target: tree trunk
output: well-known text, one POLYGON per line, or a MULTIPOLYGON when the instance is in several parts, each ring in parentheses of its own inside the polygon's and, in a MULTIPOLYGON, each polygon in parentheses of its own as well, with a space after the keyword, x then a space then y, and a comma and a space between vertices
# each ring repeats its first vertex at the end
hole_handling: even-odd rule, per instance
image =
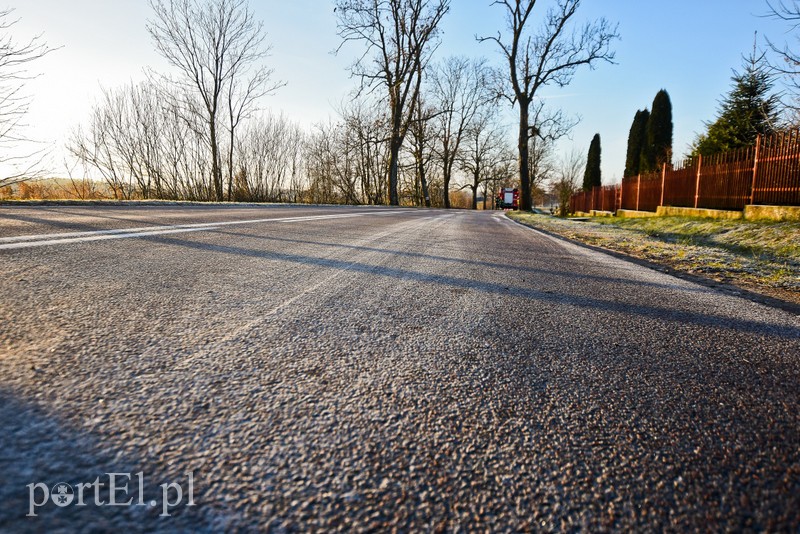
POLYGON ((400 144, 393 135, 391 142, 390 149, 389 176, 389 204, 393 206, 399 206, 398 181, 399 167, 398 163, 400 147, 400 144))
POLYGON ((479 189, 480 181, 479 183, 480 170, 476 169, 473 177, 474 179, 474 185, 472 188, 473 193, 472 198, 472 209, 477 211, 477 197, 479 189))
POLYGON ((427 179, 424 159, 422 158, 420 153, 417 158, 417 176, 419 181, 419 185, 421 189, 422 196, 421 203, 426 207, 430 208, 430 198, 427 179))
POLYGON ((421 182, 424 199, 424 204, 426 208, 431 208, 431 202, 428 184, 427 180, 424 174, 421 177, 421 182))
POLYGON ((389 165, 388 187, 389 199, 389 205, 398 206, 399 204, 398 184, 399 180, 399 155, 403 140, 401 135, 402 123, 402 107, 399 103, 398 87, 390 87, 389 92, 391 108, 391 127, 389 165))
POLYGON ((529 100, 526 98, 520 98, 518 102, 520 109, 519 136, 518 142, 519 156, 519 165, 520 187, 519 209, 522 211, 531 211, 531 187, 529 169, 529 155, 528 151, 529 139, 529 100))
POLYGON ((452 175, 452 168, 453 162, 447 145, 445 144, 442 155, 443 169, 443 204, 445 209, 450 209, 451 207, 449 195, 449 187, 452 175))
POLYGON ((219 150, 217 142, 215 121, 210 121, 210 140, 212 156, 212 174, 214 197, 212 200, 218 201, 222 201, 224 193, 221 172, 219 164, 219 150))
POLYGON ((234 142, 235 136, 232 128, 231 127, 230 143, 228 157, 228 174, 227 195, 227 199, 229 202, 233 201, 232 191, 233 187, 234 173, 233 168, 234 146, 234 142))

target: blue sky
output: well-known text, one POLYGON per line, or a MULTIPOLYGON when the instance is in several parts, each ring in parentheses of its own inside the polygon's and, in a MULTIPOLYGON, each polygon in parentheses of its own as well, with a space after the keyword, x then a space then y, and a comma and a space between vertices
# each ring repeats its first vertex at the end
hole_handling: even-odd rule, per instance
MULTIPOLYGON (((637 109, 649 107, 658 89, 667 89, 673 103, 674 151, 681 156, 706 121, 714 118, 719 98, 730 88, 731 69, 741 67, 741 56, 751 51, 755 30, 760 48, 765 46, 764 36, 781 43, 794 40, 785 23, 762 17, 768 9, 764 0, 674 0, 670 2, 647 0, 584 0, 580 15, 584 20, 601 16, 618 23, 621 40, 615 43, 616 64, 599 64, 596 70, 582 69, 568 88, 547 90, 542 94, 554 105, 582 118, 571 137, 558 146, 560 154, 575 149, 584 154, 594 133, 601 133, 603 183, 618 181, 623 171, 628 129, 637 109)), ((32 66, 41 76, 27 85, 35 98, 28 120, 31 136, 59 147, 71 129, 86 118, 102 86, 112 87, 143 78, 142 71, 147 66, 164 70, 164 63, 154 51, 144 25, 150 13, 146 0, 13 0, 6 3, 20 20, 13 32, 21 38, 42 32, 49 45, 63 47, 32 66)), ((264 25, 273 48, 269 63, 287 86, 264 101, 264 107, 282 113, 306 126, 335 116, 334 106, 345 97, 356 81, 349 79, 346 69, 359 48, 350 44, 337 57, 330 53, 338 45, 332 4, 327 0, 253 0, 251 4, 264 25)), ((456 55, 483 56, 496 65, 503 61, 491 43, 478 44, 473 36, 492 34, 505 24, 502 11, 488 0, 452 0, 452 8, 443 23, 444 32, 438 56, 456 55)), ((506 109, 509 122, 514 121, 513 109, 506 109)), ((56 150, 56 171, 62 158, 56 150)))

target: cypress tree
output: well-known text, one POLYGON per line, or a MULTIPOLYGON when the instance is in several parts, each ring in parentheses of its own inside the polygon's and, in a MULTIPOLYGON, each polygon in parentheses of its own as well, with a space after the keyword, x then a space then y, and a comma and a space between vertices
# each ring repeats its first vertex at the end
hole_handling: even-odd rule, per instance
POLYGON ((663 163, 670 163, 672 156, 673 125, 672 118, 672 108, 670 99, 666 90, 662 89, 655 96, 647 126, 647 136, 646 143, 643 148, 640 163, 640 173, 657 171, 663 163))
POLYGON ((594 135, 591 141, 587 157, 587 163, 584 175, 583 188, 584 190, 589 191, 595 186, 601 186, 601 152, 600 137, 599 133, 594 135))
POLYGON ((623 177, 636 176, 639 172, 641 154, 646 141, 647 125, 651 113, 646 109, 636 111, 634 119, 629 132, 625 168, 623 177))

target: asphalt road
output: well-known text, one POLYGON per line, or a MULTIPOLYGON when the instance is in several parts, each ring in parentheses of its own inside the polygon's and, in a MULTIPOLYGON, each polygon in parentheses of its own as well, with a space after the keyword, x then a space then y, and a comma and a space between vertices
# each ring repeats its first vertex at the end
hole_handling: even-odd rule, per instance
POLYGON ((374 208, 173 206, 155 207, 0 207, 0 531, 232 531, 389 530, 800 530, 800 317, 555 239, 514 224, 497 213, 374 208))

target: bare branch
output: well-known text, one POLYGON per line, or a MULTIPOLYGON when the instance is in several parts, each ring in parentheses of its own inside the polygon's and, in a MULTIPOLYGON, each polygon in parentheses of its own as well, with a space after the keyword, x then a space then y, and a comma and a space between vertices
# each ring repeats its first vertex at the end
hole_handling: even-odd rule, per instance
MULTIPOLYGON (((521 197, 521 208, 527 210, 531 207, 531 188, 528 147, 532 135, 530 123, 530 106, 541 88, 552 85, 562 87, 569 84, 578 68, 582 66, 593 68, 600 62, 613 62, 615 56, 610 46, 618 37, 616 25, 612 25, 604 18, 576 27, 574 21, 582 0, 556 0, 553 6, 542 17, 543 22, 538 30, 531 32, 528 24, 533 16, 537 0, 495 0, 492 5, 500 6, 506 14, 508 37, 503 36, 478 38, 484 42, 493 42, 498 46, 508 65, 508 75, 498 87, 499 94, 512 103, 519 105, 520 111, 518 142, 521 197)), ((567 132, 570 128, 569 123, 557 115, 553 119, 560 118, 562 125, 567 132)))
MULTIPOLYGON (((206 126, 208 143, 211 153, 211 170, 213 185, 213 199, 220 200, 226 198, 223 181, 219 127, 220 118, 227 111, 229 137, 233 139, 239 120, 252 110, 257 99, 273 92, 284 84, 280 82, 271 82, 272 71, 258 65, 269 53, 261 23, 256 21, 245 0, 213 0, 206 2, 195 0, 148 0, 156 16, 148 23, 147 28, 159 52, 180 74, 176 81, 162 76, 162 81, 173 83, 179 93, 188 97, 183 101, 184 111, 206 126)), ((227 198, 230 199, 233 181, 232 140, 228 152, 228 183, 227 198)))
POLYGON ((44 163, 49 153, 49 147, 45 147, 29 138, 25 131, 26 127, 24 119, 28 112, 32 97, 25 93, 25 82, 39 76, 27 70, 28 65, 55 50, 42 41, 41 34, 21 43, 16 41, 10 32, 19 20, 11 19, 12 9, 0 10, 0 55, 0 163, 3 167, 3 175, 0 175, 0 187, 39 177, 44 173, 44 163))
POLYGON ((439 23, 449 9, 450 0, 335 0, 337 19, 337 28, 341 43, 335 52, 340 53, 346 43, 359 42, 365 46, 363 54, 358 57, 350 67, 351 75, 360 79, 362 92, 367 87, 383 86, 387 91, 387 102, 390 113, 390 155, 388 168, 389 202, 394 205, 399 204, 398 184, 399 152, 412 120, 421 83, 421 76, 437 44, 439 23))

